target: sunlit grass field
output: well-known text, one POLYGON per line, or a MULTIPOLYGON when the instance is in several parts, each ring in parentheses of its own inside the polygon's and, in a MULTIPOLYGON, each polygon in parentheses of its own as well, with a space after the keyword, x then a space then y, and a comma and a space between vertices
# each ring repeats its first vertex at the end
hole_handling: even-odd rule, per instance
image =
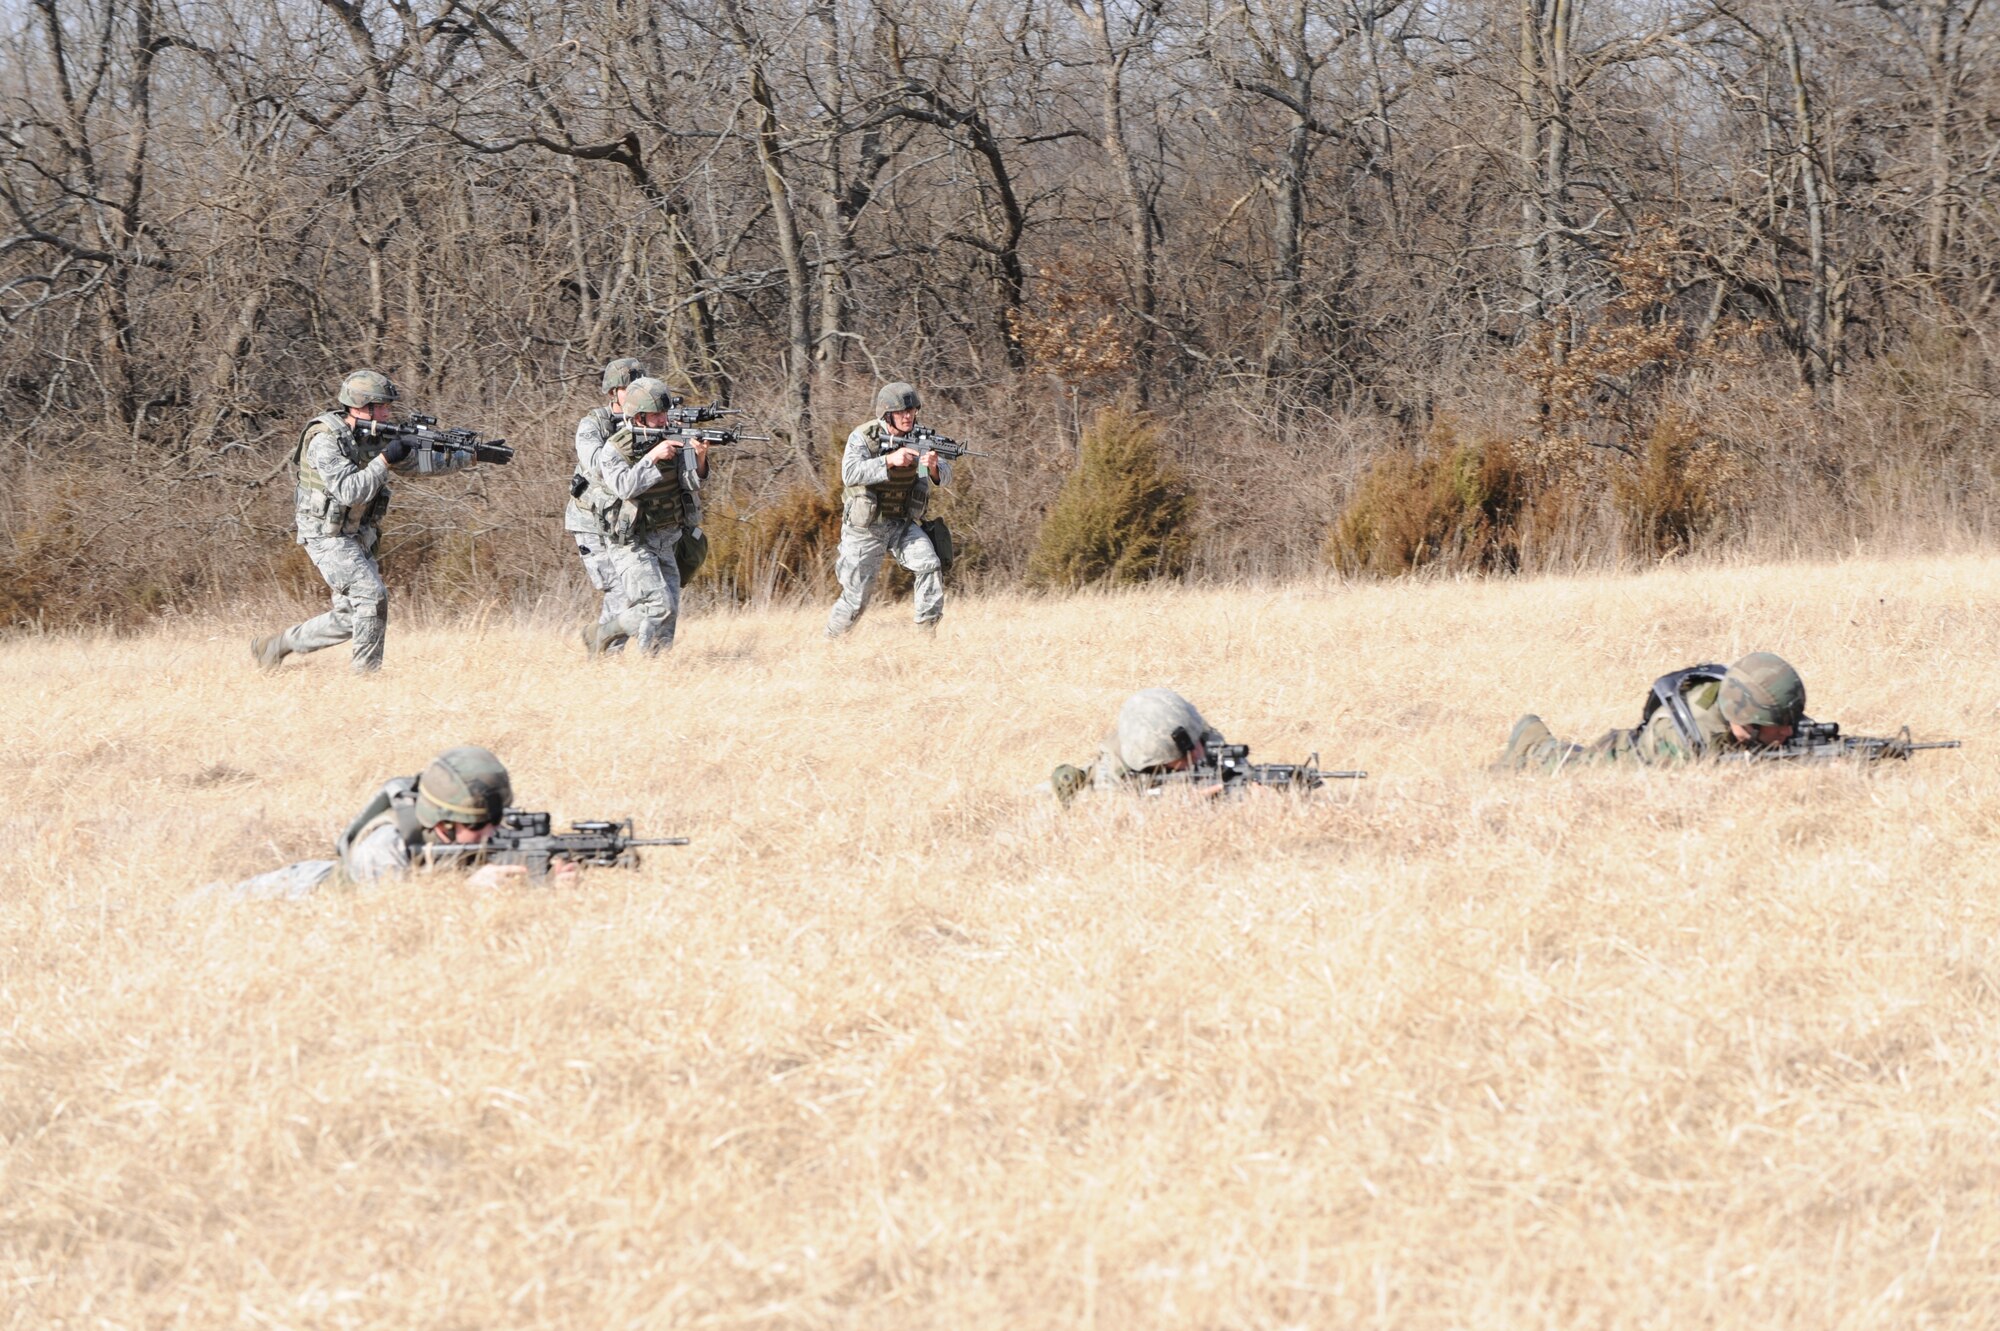
POLYGON ((1059 601, 954 599, 934 640, 885 604, 844 642, 819 640, 823 608, 689 617, 670 657, 589 662, 566 626, 392 619, 386 672, 355 680, 340 649, 260 676, 244 647, 253 622, 191 622, 132 639, 22 638, 0 653, 0 1328, 347 1327, 1990 1327, 2000 1323, 2000 637, 2000 560, 1958 560, 1709 568, 1590 579, 1135 594, 1059 601), (477 892, 442 874, 371 895, 176 910, 198 887, 318 854, 382 779, 468 741, 503 755, 522 804, 694 839, 568 888, 477 892), (1807 678, 1810 713, 1856 732, 1967 740, 1884 769, 1591 771, 1548 780, 1485 771, 1521 711, 1578 740, 1633 721, 1656 673, 1759 649, 1782 652, 1807 678), (1064 814, 1038 785, 1058 761, 1086 761, 1126 693, 1174 685, 1255 757, 1367 768, 1371 779, 1298 801, 1085 800, 1064 814))

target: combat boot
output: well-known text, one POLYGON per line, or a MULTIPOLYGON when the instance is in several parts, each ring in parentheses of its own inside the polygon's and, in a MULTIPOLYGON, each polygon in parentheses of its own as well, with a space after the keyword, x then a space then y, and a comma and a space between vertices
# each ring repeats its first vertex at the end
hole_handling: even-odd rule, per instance
POLYGON ((1492 765, 1490 770, 1497 773, 1525 770, 1535 763, 1539 750, 1555 744, 1555 737, 1539 716, 1530 714, 1523 716, 1517 721, 1499 758, 1492 765))
POLYGON ((625 642, 627 635, 614 626, 599 622, 585 626, 580 633, 588 654, 592 657, 599 657, 614 651, 625 642))
POLYGON ((252 640, 251 649, 259 667, 266 671, 273 671, 277 669, 285 657, 290 654, 290 650, 285 644, 285 634, 281 633, 265 637, 257 637, 252 640))

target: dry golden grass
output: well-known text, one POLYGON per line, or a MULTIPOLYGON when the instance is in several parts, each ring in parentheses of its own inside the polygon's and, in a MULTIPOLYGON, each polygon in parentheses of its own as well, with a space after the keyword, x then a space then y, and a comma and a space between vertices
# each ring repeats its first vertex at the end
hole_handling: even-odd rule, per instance
POLYGON ((116 640, 28 639, 0 647, 0 779, 12 793, 0 828, 0 1327, 134 1327, 1891 1327, 2000 1325, 2000 745, 1989 739, 2000 676, 2000 560, 1964 559, 1582 579, 956 602, 934 643, 886 605, 847 642, 818 642, 819 610, 693 618, 670 659, 592 664, 553 626, 392 624, 387 673, 358 682, 335 652, 260 678, 233 622, 116 640), (501 751, 524 801, 566 817, 621 814, 696 843, 566 890, 476 894, 447 878, 370 896, 175 912, 194 887, 319 853, 374 783, 461 741, 501 751), (1581 739, 1631 720, 1653 673, 1762 646, 1802 666, 1817 716, 1971 742, 1888 770, 1744 770, 1500 779, 1482 771, 1522 709, 1581 739), (1324 798, 1218 807, 1103 799, 1060 815, 1030 788, 1059 760, 1084 758, 1127 691, 1173 683, 1254 754, 1368 767, 1375 779, 1324 798))

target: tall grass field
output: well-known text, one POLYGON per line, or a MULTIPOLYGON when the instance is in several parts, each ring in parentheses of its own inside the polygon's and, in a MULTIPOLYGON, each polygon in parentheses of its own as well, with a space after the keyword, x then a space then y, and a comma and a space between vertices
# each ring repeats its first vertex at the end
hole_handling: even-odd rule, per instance
POLYGON ((1638 576, 953 600, 934 639, 883 604, 845 641, 820 640, 823 607, 689 617, 668 657, 587 661, 570 625, 392 615, 386 671, 357 680, 338 650, 259 675, 244 645, 260 619, 184 619, 134 637, 14 637, 0 651, 0 1329, 59 1328, 1989 1328, 2000 1319, 2000 558, 1672 568, 1638 576), (449 874, 291 903, 181 905, 202 886, 320 854, 377 784, 460 742, 497 750, 524 805, 693 840, 565 887, 476 892, 449 874), (1634 722, 1654 675, 1762 648, 1801 668, 1812 714, 1856 732, 1967 740, 1901 764, 1496 776, 1485 769, 1524 710, 1580 741, 1634 722), (1062 812, 1042 784, 1055 763, 1087 761, 1127 693, 1169 684, 1256 758, 1367 768, 1370 778, 1312 795, 1217 802, 1090 797, 1062 812))

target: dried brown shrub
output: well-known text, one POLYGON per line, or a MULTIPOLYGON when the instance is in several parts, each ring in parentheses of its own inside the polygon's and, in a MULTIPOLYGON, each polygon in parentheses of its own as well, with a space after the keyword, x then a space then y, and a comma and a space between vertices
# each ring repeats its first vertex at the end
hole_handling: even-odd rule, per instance
POLYGON ((1611 484, 1615 505, 1626 521, 1628 540, 1636 542, 1640 552, 1655 557, 1692 551, 1741 498, 1748 473, 1740 458, 1678 413, 1669 411, 1659 416, 1636 457, 1614 471, 1611 484))
POLYGON ((1523 541, 1538 515, 1561 504, 1561 492, 1541 487, 1513 444, 1503 439, 1463 440, 1448 421, 1437 425, 1421 450, 1387 454, 1370 468, 1331 529, 1326 546, 1329 561, 1343 572, 1391 577, 1431 566, 1473 571, 1513 570, 1520 566, 1523 541))

